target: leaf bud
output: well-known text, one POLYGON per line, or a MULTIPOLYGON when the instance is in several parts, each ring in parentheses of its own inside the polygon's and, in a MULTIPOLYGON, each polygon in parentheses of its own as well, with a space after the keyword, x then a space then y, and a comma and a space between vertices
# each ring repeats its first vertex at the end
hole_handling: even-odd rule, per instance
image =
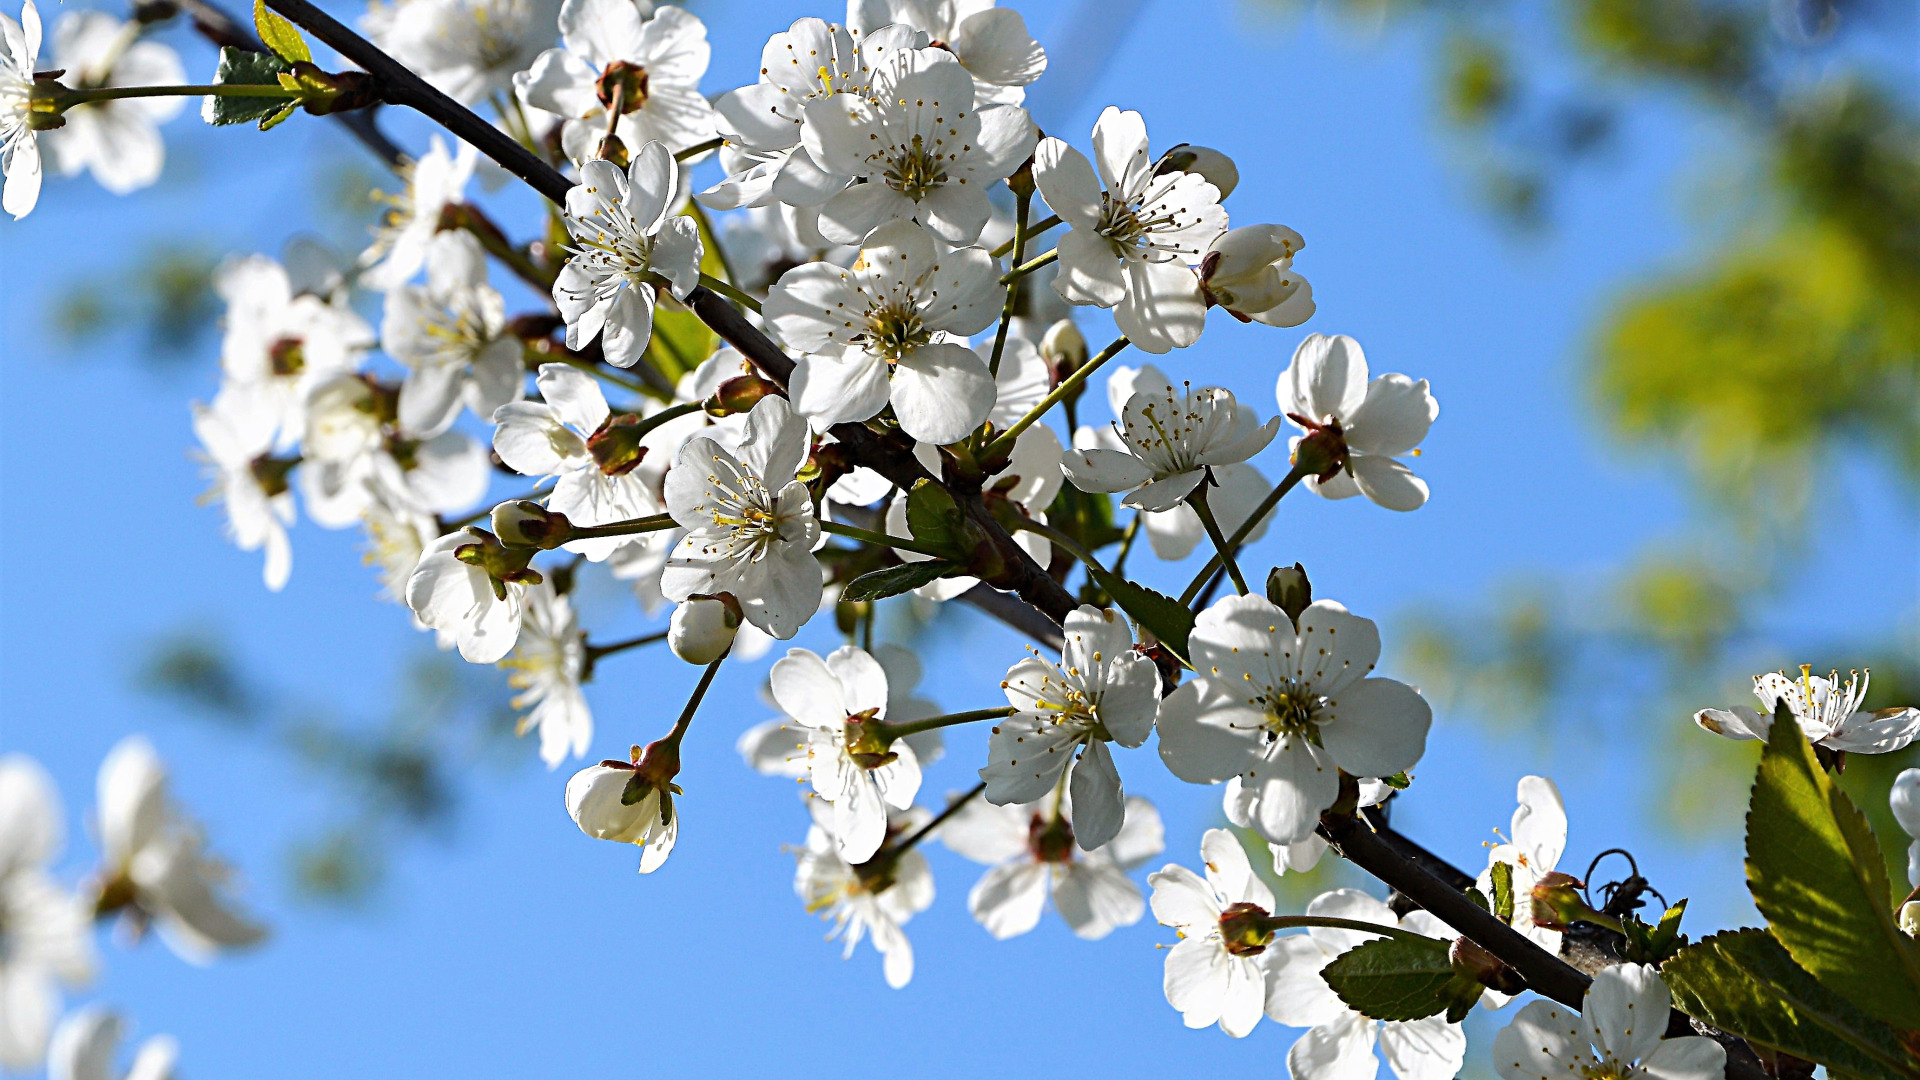
POLYGON ((675 655, 688 663, 703 666, 713 663, 730 649, 742 619, 737 603, 729 593, 716 596, 693 596, 679 605, 670 619, 668 642, 675 655))
POLYGON ((501 503, 495 506, 491 514, 491 524, 494 532, 503 544, 510 546, 527 547, 550 550, 566 542, 571 534, 571 524, 564 514, 553 512, 530 500, 518 500, 501 503))
POLYGON ((1302 564, 1297 562, 1291 567, 1277 567, 1271 570, 1266 585, 1266 594, 1269 600, 1284 611, 1297 626, 1300 616, 1312 602, 1312 592, 1310 580, 1302 564))

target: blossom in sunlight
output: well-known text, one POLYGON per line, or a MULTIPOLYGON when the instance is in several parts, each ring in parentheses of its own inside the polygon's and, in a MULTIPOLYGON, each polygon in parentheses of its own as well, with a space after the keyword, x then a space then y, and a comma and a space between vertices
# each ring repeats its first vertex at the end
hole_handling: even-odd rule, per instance
POLYGON ((1001 685, 1015 712, 995 725, 990 739, 988 764, 979 771, 989 803, 1034 803, 1065 782, 1075 807, 1075 836, 1082 849, 1090 851, 1114 839, 1123 825, 1127 803, 1107 742, 1134 748, 1144 743, 1153 726, 1160 699, 1160 675, 1153 659, 1135 650, 1127 621, 1117 610, 1082 606, 1066 617, 1061 658, 1058 664, 1033 655, 1010 667, 1001 685))
MULTIPOLYGON (((45 149, 64 176, 86 170, 107 190, 119 196, 153 184, 161 174, 165 144, 157 126, 178 114, 186 104, 186 98, 158 96, 90 102, 66 110, 62 126, 45 134, 45 149)), ((132 40, 138 29, 103 11, 67 11, 53 27, 53 55, 44 66, 63 70, 62 83, 73 88, 180 85, 188 80, 178 55, 171 47, 154 40, 132 40)))
MULTIPOLYGON (((1321 974, 1323 968, 1341 954, 1379 936, 1353 930, 1315 926, 1303 933, 1280 936, 1272 943, 1266 1012, 1276 1023, 1310 1029, 1291 1046, 1287 1059, 1289 1074, 1297 1080, 1369 1080, 1377 1074, 1376 1044, 1399 1080, 1452 1080, 1463 1064, 1467 1047, 1464 1030, 1441 1013, 1415 1021, 1381 1022, 1348 1008, 1321 974)), ((1305 909, 1309 916, 1347 919, 1401 929, 1448 941, 1459 936, 1431 914, 1416 909, 1401 919, 1384 903, 1355 889, 1336 889, 1317 896, 1305 909)))
POLYGON ((1426 436, 1440 409, 1426 382, 1395 373, 1369 378, 1366 359, 1357 341, 1349 336, 1312 334, 1298 346, 1287 369, 1279 377, 1276 394, 1281 408, 1296 425, 1310 433, 1331 432, 1340 446, 1331 474, 1307 478, 1306 485, 1323 497, 1335 500, 1363 494, 1380 506, 1405 512, 1420 508, 1428 499, 1428 486, 1399 459, 1419 455, 1418 445, 1426 436))
POLYGON ((1004 299, 994 261, 983 249, 963 248, 943 252, 931 232, 909 221, 895 221, 872 231, 851 269, 817 261, 787 271, 770 291, 763 314, 785 343, 806 354, 796 365, 790 387, 795 408, 821 430, 836 423, 869 419, 891 405, 903 431, 917 440, 947 445, 965 437, 985 419, 994 404, 996 387, 985 360, 956 338, 981 331, 993 322, 1004 299))
POLYGON ((1130 871, 1164 850, 1164 830, 1159 815, 1150 802, 1137 796, 1126 799, 1125 824, 1107 843, 1086 851, 1076 843, 1071 801, 1050 796, 1033 803, 999 805, 977 800, 969 803, 942 827, 939 837, 947 847, 966 858, 991 867, 968 894, 969 912, 994 938, 1004 940, 1034 929, 1048 898, 1076 935, 1087 940, 1100 940, 1116 928, 1136 924, 1147 906, 1138 885, 1128 876, 1130 871))
POLYGON ((691 217, 671 214, 678 168, 664 145, 651 141, 634 154, 626 172, 607 161, 593 159, 581 168, 581 181, 569 191, 564 219, 573 244, 553 286, 553 298, 566 322, 566 347, 578 351, 598 337, 608 363, 624 368, 637 364, 651 338, 656 289, 651 279, 656 275, 668 281, 674 295, 684 299, 698 284, 702 250, 696 224, 691 217))
POLYGON ((1517 792, 1518 806, 1511 820, 1510 836, 1489 850, 1487 868, 1480 873, 1476 886, 1490 901, 1496 895, 1492 875, 1494 865, 1505 864, 1511 873, 1513 908, 1508 923, 1550 953, 1558 954, 1562 936, 1559 930, 1535 925, 1531 900, 1534 886, 1555 870, 1566 845, 1568 822, 1561 795, 1551 778, 1529 775, 1519 780, 1517 792))
MULTIPOLYGON (((367 288, 393 290, 414 277, 426 262, 430 246, 439 232, 446 207, 461 203, 479 156, 471 145, 459 142, 457 154, 450 154, 442 138, 437 134, 430 136, 428 152, 419 159, 402 165, 399 171, 406 185, 399 195, 382 196, 390 205, 375 232, 375 241, 361 256, 361 264, 368 266, 359 279, 367 288)), ((408 6, 438 4, 443 0, 407 0, 408 6)), ((484 272, 478 283, 484 284, 484 272)))
MULTIPOLYGON (((868 940, 883 959, 884 976, 889 986, 898 990, 910 983, 914 965, 912 947, 902 928, 914 915, 929 908, 934 898, 934 882, 925 858, 917 850, 889 853, 859 864, 849 863, 841 854, 841 843, 834 834, 831 809, 821 800, 809 802, 813 820, 804 847, 796 850, 795 890, 809 912, 816 913, 831 923, 829 938, 841 938, 844 958, 849 958, 861 940, 868 940)), ((894 815, 887 828, 890 834, 925 823, 925 812, 912 811, 894 815)))
POLYGON ((29 125, 29 98, 37 68, 42 32, 40 17, 32 0, 24 0, 19 22, 0 12, 0 173, 4 173, 4 188, 0 190, 0 207, 17 220, 27 215, 37 203, 42 180, 42 159, 36 131, 29 125))
POLYGON ((515 75, 529 68, 554 41, 560 0, 374 0, 362 21, 370 36, 383 50, 460 104, 471 107, 495 94, 512 93, 515 75))
POLYGON ((0 756, 0 1002, 0 1068, 18 1072, 33 1071, 46 1051, 50 1028, 61 1007, 60 985, 77 986, 93 977, 92 906, 57 883, 46 870, 64 846, 65 820, 51 776, 36 760, 18 753, 0 756))
POLYGON ((1177 776, 1194 783, 1230 782, 1225 807, 1234 824, 1257 829, 1270 843, 1291 844, 1305 839, 1337 797, 1341 770, 1358 777, 1387 777, 1408 769, 1422 757, 1433 710, 1414 688, 1390 679, 1369 677, 1381 651, 1377 626, 1329 600, 1317 600, 1301 613, 1297 629, 1286 613, 1260 595, 1224 597, 1198 616, 1189 644, 1196 677, 1165 698, 1158 722, 1161 757, 1177 776))
POLYGON ((567 784, 565 795, 568 812, 582 832, 593 838, 632 844, 641 848, 639 873, 651 873, 664 863, 677 841, 679 816, 672 799, 681 789, 669 780, 650 782, 644 774, 645 759, 637 746, 632 761, 607 760, 576 772, 567 784), (638 785, 638 798, 628 801, 627 792, 638 785))
POLYGON ((630 152, 650 142, 661 142, 670 151, 681 150, 711 138, 717 131, 717 116, 698 85, 709 64, 711 52, 703 22, 684 8, 641 0, 565 0, 558 17, 563 47, 542 51, 529 68, 512 77, 519 95, 530 106, 563 119, 562 144, 568 158, 580 163, 593 156, 607 126, 607 115, 617 102, 621 113, 614 132, 630 152))
POLYGON ((1304 246, 1304 241, 1296 231, 1281 225, 1255 225, 1230 229, 1214 239, 1200 262, 1200 284, 1205 299, 1241 320, 1281 327, 1298 326, 1315 312, 1310 284, 1292 268, 1292 259, 1304 246))
POLYGON ((671 616, 668 641, 671 651, 679 658, 693 664, 702 666, 713 663, 727 654, 735 641, 741 620, 724 599, 696 596, 680 603, 671 616))
POLYGON ((1142 378, 1121 411, 1115 428, 1124 451, 1097 447, 1069 451, 1062 464, 1074 486, 1088 492, 1129 492, 1123 503, 1152 513, 1174 509, 1205 481, 1209 467, 1243 462, 1265 448, 1278 431, 1278 417, 1261 424, 1252 409, 1239 405, 1230 391, 1217 387, 1175 389, 1171 385, 1142 378))
POLYGON ((397 419, 402 428, 425 435, 437 434, 453 423, 463 405, 479 417, 491 419, 500 406, 525 396, 525 375, 521 340, 507 330, 503 297, 488 283, 486 256, 475 238, 464 232, 443 232, 431 238, 426 249, 427 281, 422 285, 403 285, 387 293, 381 330, 382 348, 408 371, 399 393, 397 419))
POLYGON ((676 602, 699 595, 732 594, 740 604, 745 620, 776 638, 789 640, 819 608, 826 573, 812 552, 822 533, 806 486, 794 478, 808 452, 807 426, 782 397, 768 396, 751 408, 737 456, 706 435, 690 438, 683 445, 664 485, 669 514, 688 533, 673 549, 661 579, 664 596, 676 602))
MULTIPOLYGON (((785 715, 753 725, 736 740, 735 748, 747 765, 763 775, 802 779, 810 775, 807 726, 785 715)), ((886 716, 895 723, 939 715, 939 706, 914 692, 922 676, 921 664, 913 651, 894 643, 879 643, 870 653, 885 674, 887 685, 886 716)), ((939 728, 909 734, 898 740, 910 746, 922 767, 937 760, 944 754, 944 740, 939 728)))
POLYGON ((1034 152, 1034 179, 1041 195, 1071 229, 1058 241, 1059 271, 1053 287, 1067 302, 1113 308, 1117 325, 1136 347, 1154 354, 1193 344, 1202 332, 1206 309, 1194 268, 1228 223, 1219 190, 1196 171, 1155 171, 1141 114, 1109 106, 1093 128, 1094 162, 1058 138, 1043 139, 1034 152))
MULTIPOLYGON (((664 508, 637 469, 645 452, 631 433, 639 418, 631 414, 613 414, 595 377, 566 364, 542 364, 535 380, 542 400, 508 403, 495 412, 494 450, 507 467, 528 476, 555 479, 544 504, 549 511, 565 514, 575 526, 601 525, 659 514, 664 508)), ((565 549, 603 562, 623 545, 645 540, 639 535, 589 538, 567 542, 565 549)))
POLYGON ((719 155, 727 177, 700 196, 702 202, 719 210, 779 203, 789 207, 817 207, 847 186, 850 177, 824 171, 802 143, 802 125, 809 103, 837 94, 871 95, 887 93, 894 79, 905 71, 904 54, 913 48, 915 35, 910 27, 888 26, 857 38, 843 27, 810 16, 795 21, 788 30, 772 35, 762 51, 759 81, 722 95, 714 104, 729 142, 719 155))
POLYGON ((420 509, 409 491, 397 490, 377 479, 369 484, 369 499, 361 514, 366 541, 362 560, 375 568, 381 583, 381 598, 404 606, 408 581, 426 547, 441 534, 432 514, 420 509))
POLYGON ((527 588, 522 625, 514 651, 499 664, 509 670, 509 683, 520 692, 512 701, 513 708, 526 710, 515 727, 516 736, 538 730, 541 757, 551 770, 569 755, 585 757, 593 735, 593 717, 580 687, 586 663, 586 641, 569 598, 555 590, 550 582, 545 581, 527 588))
POLYGON ((205 853, 203 829, 176 806, 168 793, 165 768, 149 741, 135 734, 119 741, 102 761, 97 778, 97 822, 104 866, 100 909, 125 908, 141 923, 150 920, 173 951, 190 962, 205 964, 223 952, 257 944, 267 936, 267 929, 244 913, 225 892, 230 869, 205 853))
POLYGON ((215 290, 226 304, 220 363, 228 383, 254 386, 258 392, 249 395, 250 407, 266 410, 277 434, 276 448, 287 449, 299 442, 304 434, 307 395, 313 387, 338 374, 352 373, 361 355, 376 342, 372 329, 346 305, 344 295, 336 299, 298 290, 288 267, 266 256, 253 255, 226 261, 215 273, 215 290))
POLYGON ((1519 1010, 1511 1024, 1497 1035, 1493 1047, 1494 1068, 1503 1080, 1562 1080, 1567 1076, 1607 1077, 1621 1080, 1716 1080, 1724 1074, 1727 1052, 1716 1040, 1703 1036, 1662 1037, 1667 1028, 1671 1001, 1668 989, 1654 967, 1628 963, 1603 968, 1594 977, 1578 1014, 1556 1002, 1538 999, 1519 1010))
POLYGON ((407 584, 406 600, 420 622, 453 637, 463 658, 478 665, 500 662, 514 647, 524 619, 526 588, 544 579, 525 565, 531 549, 506 549, 492 533, 469 526, 440 536, 427 545, 407 584))
POLYGON ((887 24, 897 24, 926 34, 933 46, 949 51, 974 80, 975 99, 979 104, 999 103, 1018 104, 1024 99, 1024 87, 1039 79, 1047 67, 1047 54, 1028 32, 1024 19, 1014 10, 996 7, 993 0, 847 0, 847 26, 866 41, 887 24))
POLYGON ((1897 775, 1890 791, 1890 804, 1897 823, 1912 841, 1908 847, 1909 862, 1908 873, 1910 885, 1920 887, 1920 769, 1906 769, 1897 775))
POLYGON ((279 413, 260 386, 243 384, 226 386, 211 405, 193 404, 193 428, 202 448, 201 455, 211 487, 202 498, 204 502, 218 502, 224 507, 227 534, 242 551, 265 551, 263 579, 268 590, 280 591, 291 573, 291 547, 285 530, 295 522, 296 511, 287 475, 294 459, 272 457, 271 452, 279 413))
POLYGON ((129 1067, 124 1072, 115 1067, 115 1059, 125 1032, 125 1023, 118 1014, 96 1005, 91 1005, 64 1016, 54 1033, 48 1055, 48 1080, 172 1080, 179 1051, 178 1041, 170 1035, 156 1035, 142 1041, 129 1067))
POLYGON ((378 484, 407 494, 410 500, 427 513, 460 513, 482 499, 492 475, 486 448, 461 431, 449 430, 423 438, 396 421, 397 396, 391 387, 360 375, 341 373, 314 385, 307 394, 298 482, 308 517, 325 529, 349 528, 361 520, 378 484))
POLYGON ((974 244, 990 217, 989 186, 1009 175, 1032 154, 1038 133, 1025 110, 1015 105, 975 103, 973 80, 967 70, 942 50, 921 50, 906 56, 907 70, 888 83, 885 97, 838 93, 811 101, 806 107, 801 139, 814 162, 827 172, 860 180, 831 197, 820 208, 820 231, 835 242, 854 244, 888 221, 917 220, 952 245, 974 244))
POLYGON ((1833 751, 1872 754, 1890 753, 1907 747, 1920 733, 1920 708, 1896 707, 1867 712, 1860 708, 1867 695, 1870 672, 1852 672, 1843 683, 1837 671, 1825 677, 1813 675, 1811 665, 1802 665, 1798 678, 1777 671, 1754 676, 1754 693, 1764 707, 1760 710, 1738 705, 1727 710, 1705 709, 1695 713, 1695 722, 1706 730, 1736 740, 1766 740, 1776 708, 1784 701, 1809 741, 1833 751))
POLYGON ((852 646, 843 646, 824 658, 808 650, 794 649, 774 664, 770 676, 773 698, 804 736, 812 788, 831 808, 832 831, 841 857, 853 864, 871 859, 886 837, 889 810, 910 809, 921 784, 921 765, 911 745, 900 739, 887 747, 869 746, 864 723, 887 720, 888 689, 886 673, 869 653, 852 646))
POLYGON ((1215 1024, 1235 1039, 1246 1036, 1257 1026, 1266 1005, 1272 931, 1264 924, 1276 906, 1270 890, 1253 871, 1241 844, 1228 829, 1208 829, 1202 840, 1205 878, 1176 863, 1148 876, 1151 908, 1158 922, 1175 929, 1180 939, 1166 955, 1163 989, 1170 1005, 1181 1012, 1187 1028, 1201 1028, 1215 1024))

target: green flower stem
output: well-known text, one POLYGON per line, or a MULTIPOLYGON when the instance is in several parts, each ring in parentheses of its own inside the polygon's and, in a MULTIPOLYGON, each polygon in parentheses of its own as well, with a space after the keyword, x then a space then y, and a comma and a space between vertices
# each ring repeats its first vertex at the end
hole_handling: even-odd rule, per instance
POLYGON ((984 793, 986 786, 985 782, 981 782, 964 794, 953 800, 925 826, 909 836, 887 853, 888 857, 896 858, 902 853, 909 850, 931 833, 967 804, 984 793))
POLYGON ((757 313, 761 312, 762 308, 761 302, 749 294, 728 283, 703 273, 699 276, 701 285, 757 313))
POLYGON ((1124 568, 1132 547, 1143 528, 1144 512, 1136 510, 1134 517, 1125 532, 1112 571, 1117 576, 1124 574, 1124 568))
MULTIPOLYGON (((1022 279, 1018 278, 1006 284, 1006 294, 1000 319, 989 361, 990 374, 997 378, 999 372, 1011 319, 1015 309, 1022 279)), ((1024 257, 1026 237, 1026 225, 1031 203, 1031 191, 1022 191, 1016 195, 1017 202, 1012 252, 1012 262, 1018 266, 1024 257)))
MULTIPOLYGON (((1300 468, 1295 467, 1227 540, 1227 548, 1237 551, 1247 536, 1274 508, 1283 497, 1308 474, 1300 468)), ((1183 592, 1179 600, 1182 605, 1190 604, 1205 584, 1220 568, 1222 560, 1217 553, 1198 573, 1183 592)))
POLYGON ((1017 265, 1000 278, 1000 283, 1011 285, 1026 276, 1054 262, 1058 257, 1058 249, 1055 248, 1027 262, 1017 265))
POLYGON ((549 363, 560 363, 568 365, 642 396, 655 396, 654 391, 640 381, 626 377, 617 370, 573 355, 556 352, 544 352, 530 347, 523 347, 523 361, 537 370, 539 365, 549 363))
MULTIPOLYGON (((1031 239, 1061 224, 1063 220, 1057 216, 1051 216, 1028 228, 1025 239, 1031 239)), ((992 250, 990 254, 996 258, 1003 257, 1013 250, 1015 245, 1014 240, 1010 239, 992 250)), ((1018 263, 1020 258, 1016 257, 1014 261, 1018 263)))
POLYGON ((1298 928, 1322 927, 1348 930, 1419 942, 1436 940, 1424 935, 1396 927, 1340 918, 1300 915, 1296 916, 1269 916, 1264 924, 1266 928, 1274 931, 1298 928))
POLYGON ((1218 558, 1223 561, 1239 595, 1246 595, 1249 591, 1244 577, 1233 556, 1232 546, 1224 536, 1207 501, 1206 488, 1211 481, 1211 473, 1189 494, 1188 503, 1193 508, 1218 553, 1218 558))
POLYGON ((720 666, 726 659, 728 654, 725 653, 706 666, 682 713, 669 733, 660 741, 677 750, 697 710, 714 679, 720 666))
POLYGON ((1122 335, 1064 380, 1030 411, 985 447, 979 457, 989 460, 1002 452, 1009 452, 1018 436, 1040 419, 1055 405, 1075 391, 1086 379, 1130 344, 1129 339, 1122 335))
POLYGON ((595 526, 573 526, 568 535, 568 540, 621 536, 677 528, 675 520, 669 513, 650 516, 595 526))
POLYGON ((950 559, 952 552, 914 539, 893 536, 860 528, 844 523, 822 519, 819 524, 823 531, 883 547, 889 547, 943 559, 950 559))
POLYGON ((252 97, 264 98, 297 99, 305 95, 303 91, 286 89, 277 84, 219 84, 159 86, 104 87, 66 91, 59 96, 60 111, 79 105, 103 101, 150 97, 187 96, 252 97))
POLYGON ((1105 575, 1109 573, 1098 562, 1092 554, 1074 540, 1057 530, 1033 520, 1027 519, 1016 523, 1012 531, 1020 531, 1031 532, 1044 537, 1052 544, 1060 548, 1088 567, 1097 575, 1105 575))
MULTIPOLYGON (((486 520, 490 517, 493 507, 489 506, 485 508, 456 519, 442 520, 440 524, 442 535, 475 523, 486 520)), ((536 489, 515 497, 499 501, 502 503, 535 500, 545 497, 550 492, 536 489)))
POLYGON ((586 643, 585 648, 588 663, 590 664, 606 656, 665 640, 668 636, 668 631, 664 630, 602 644, 586 643))
POLYGON ((715 137, 677 151, 674 155, 675 162, 684 162, 693 157, 706 152, 717 149, 725 144, 725 139, 721 137, 715 137))
POLYGON ((1004 718, 1016 711, 1010 705, 932 717, 918 720, 899 722, 882 722, 878 727, 878 734, 888 741, 920 732, 984 720, 1004 718))

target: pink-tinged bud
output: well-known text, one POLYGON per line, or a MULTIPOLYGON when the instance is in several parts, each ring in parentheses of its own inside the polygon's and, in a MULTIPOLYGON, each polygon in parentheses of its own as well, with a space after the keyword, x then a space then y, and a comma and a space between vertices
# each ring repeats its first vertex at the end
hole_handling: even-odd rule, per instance
POLYGON ((730 650, 742 618, 731 595, 715 597, 695 596, 681 603, 671 617, 667 641, 675 655, 688 663, 703 666, 713 663, 730 650))
POLYGON ((505 545, 550 550, 564 544, 571 536, 571 525, 565 514, 549 511, 537 503, 526 500, 499 503, 491 512, 491 522, 494 532, 505 545))

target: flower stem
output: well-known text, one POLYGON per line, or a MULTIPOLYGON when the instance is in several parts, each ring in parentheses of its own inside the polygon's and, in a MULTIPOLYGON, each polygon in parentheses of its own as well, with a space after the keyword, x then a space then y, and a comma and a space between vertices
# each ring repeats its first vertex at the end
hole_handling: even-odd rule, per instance
POLYGON ((903 722, 883 722, 877 726, 879 735, 888 741, 924 731, 991 719, 997 719, 1012 715, 1015 710, 1011 705, 944 715, 903 722))
MULTIPOLYGON (((1225 550, 1237 550, 1243 543, 1246 537, 1274 508, 1283 497, 1308 474, 1296 466, 1262 501, 1228 539, 1225 550)), ((1218 571, 1222 563, 1220 555, 1216 554, 1200 571, 1182 593, 1179 602, 1184 605, 1190 604, 1209 578, 1218 571)))
POLYGON ((1265 923, 1266 928, 1273 930, 1313 927, 1335 928, 1370 933, 1392 938, 1415 941, 1429 941, 1434 940, 1421 934, 1396 927, 1348 919, 1305 915, 1293 916, 1269 916, 1265 923))
POLYGON ((725 139, 721 137, 715 137, 674 152, 675 162, 684 162, 693 157, 721 147, 725 144, 725 139))
POLYGON ((1112 571, 1117 576, 1122 575, 1130 551, 1143 527, 1144 511, 1136 510, 1134 517, 1124 534, 1112 571))
POLYGON ((701 677, 673 728, 661 741, 677 749, 707 691, 710 687, 720 666, 726 659, 728 654, 724 653, 706 666, 701 677))
POLYGON ((1055 248, 1027 262, 1019 264, 1000 278, 1000 283, 1011 285, 1026 276, 1054 262, 1058 257, 1058 249, 1055 248))
POLYGON ((1044 537, 1052 544, 1062 549, 1086 566, 1097 575, 1105 575, 1109 572, 1101 566, 1093 555, 1071 538, 1049 526, 1033 520, 1028 519, 1016 523, 1012 531, 1022 531, 1031 532, 1044 537))
POLYGON ((1219 559, 1223 561, 1239 595, 1246 595, 1249 591, 1246 581, 1233 556, 1232 547, 1223 534, 1209 505, 1206 494, 1206 487, 1211 481, 1211 471, 1208 475, 1189 495, 1188 502, 1195 512, 1216 549, 1219 559))
MULTIPOLYGON (((492 505, 456 519, 440 520, 442 535, 489 518, 493 509, 492 505)), ((534 500, 544 497, 550 492, 537 489, 499 502, 510 502, 534 500)))
POLYGON ((587 643, 585 647, 588 663, 590 664, 606 656, 665 640, 668 635, 668 631, 664 630, 602 644, 587 643))
MULTIPOLYGON (((1017 278, 1006 284, 1006 294, 1001 315, 989 361, 989 373, 997 378, 999 372, 1011 319, 1017 302, 1022 279, 1017 278)), ((1026 225, 1031 203, 1031 191, 1023 190, 1016 194, 1015 232, 1012 241, 1012 262, 1018 265, 1024 257, 1026 238, 1026 225)))
POLYGON ((762 309, 761 302, 749 294, 728 283, 703 273, 700 276, 700 283, 711 291, 718 293, 758 314, 762 309))
POLYGON ((1130 344, 1129 339, 1122 335, 1076 370, 1049 393, 1043 400, 985 447, 979 457, 991 458, 1004 451, 1008 453, 1017 437, 1041 418, 1056 404, 1074 392, 1086 379, 1130 344))
POLYGON ((950 558, 952 553, 936 546, 913 539, 893 536, 860 528, 843 523, 822 519, 819 524, 823 531, 883 547, 890 547, 938 558, 950 558))
POLYGON ((654 392, 643 383, 619 374, 617 370, 576 356, 555 352, 544 352, 527 346, 523 351, 523 362, 532 364, 535 368, 544 363, 560 363, 571 366, 642 396, 651 396, 654 392))
POLYGON ((573 526, 568 535, 569 541, 573 540, 621 536, 676 528, 677 524, 671 514, 663 513, 655 515, 595 526, 573 526))
POLYGON ((931 833, 973 799, 983 794, 986 787, 985 782, 981 782, 964 794, 953 800, 925 826, 910 835, 889 852, 894 858, 910 849, 931 833))
MULTIPOLYGON (((1057 216, 1050 216, 1030 227, 1026 232, 1026 239, 1031 239, 1061 224, 1063 220, 1057 216)), ((996 258, 1005 256, 1015 248, 1015 241, 1011 239, 991 250, 990 254, 996 258)), ((1014 260, 1016 264, 1020 261, 1017 255, 1014 260)))
POLYGON ((59 97, 61 111, 79 105, 102 101, 151 97, 188 96, 251 97, 293 99, 303 96, 303 92, 269 84, 222 83, 218 84, 157 86, 128 86, 102 87, 67 91, 59 97))

